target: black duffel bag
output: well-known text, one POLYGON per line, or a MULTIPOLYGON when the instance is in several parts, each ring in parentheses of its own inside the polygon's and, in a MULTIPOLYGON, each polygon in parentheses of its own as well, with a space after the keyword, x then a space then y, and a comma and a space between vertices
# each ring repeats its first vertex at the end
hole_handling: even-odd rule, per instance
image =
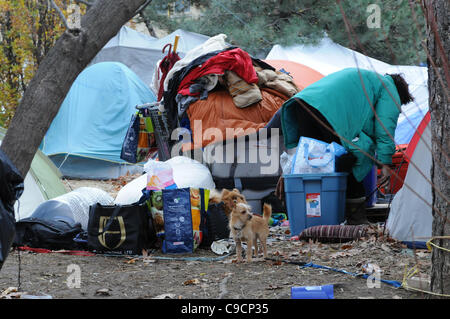
POLYGON ((74 238, 83 231, 80 223, 77 223, 71 219, 65 216, 56 216, 51 219, 47 219, 32 217, 22 219, 16 223, 16 234, 14 242, 14 246, 27 246, 35 248, 42 248, 54 250, 65 249, 69 250, 83 248, 78 243, 74 241, 74 238))
POLYGON ((98 203, 90 207, 89 213, 88 234, 88 248, 97 253, 116 253, 128 255, 141 255, 143 250, 153 248, 156 241, 156 235, 150 213, 146 203, 138 203, 127 205, 102 205, 98 203))

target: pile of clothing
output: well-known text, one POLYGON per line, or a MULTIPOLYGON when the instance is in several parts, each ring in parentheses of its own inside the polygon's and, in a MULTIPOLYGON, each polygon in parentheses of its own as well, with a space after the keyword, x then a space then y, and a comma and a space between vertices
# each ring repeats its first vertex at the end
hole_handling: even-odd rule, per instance
MULTIPOLYGON (((158 90, 164 92, 162 96, 165 109, 167 113, 170 132, 178 127, 183 127, 191 131, 191 136, 195 139, 193 127, 196 120, 201 120, 202 126, 201 131, 202 135, 209 128, 217 128, 221 130, 225 139, 226 128, 243 128, 242 132, 249 128, 253 128, 257 131, 268 123, 284 102, 299 91, 291 76, 276 69, 263 61, 252 57, 246 52, 238 47, 226 45, 224 33, 211 38, 202 45, 188 52, 184 58, 177 61, 163 77, 156 71, 153 86, 158 90)), ((208 139, 202 139, 202 148, 213 141, 208 139)))

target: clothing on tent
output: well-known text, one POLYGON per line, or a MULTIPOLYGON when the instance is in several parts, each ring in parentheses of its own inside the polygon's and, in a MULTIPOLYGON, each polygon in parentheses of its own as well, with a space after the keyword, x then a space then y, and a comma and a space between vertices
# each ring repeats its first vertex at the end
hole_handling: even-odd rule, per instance
POLYGON ((258 83, 258 77, 252 63, 251 57, 244 51, 239 48, 235 48, 235 49, 224 51, 210 58, 200 67, 193 69, 189 74, 184 77, 179 86, 178 93, 184 95, 197 95, 190 92, 189 87, 197 79, 205 75, 212 74, 217 74, 222 75, 227 70, 231 70, 248 83, 258 83))
POLYGON ((284 104, 282 108, 282 126, 285 144, 288 149, 296 146, 300 137, 298 119, 295 110, 300 107, 296 99, 301 99, 318 110, 327 119, 334 131, 343 137, 339 143, 356 156, 357 161, 353 168, 352 172, 357 181, 362 181, 372 168, 373 160, 360 151, 360 149, 373 157, 377 154, 377 159, 384 164, 392 164, 392 155, 395 151, 395 143, 391 138, 394 134, 399 114, 400 99, 393 81, 391 77, 387 75, 383 76, 371 71, 348 68, 325 77, 307 87, 284 104), (376 119, 373 109, 378 114, 376 119))
POLYGON ((229 93, 232 97, 235 106, 239 108, 243 108, 259 102, 263 99, 262 98, 259 87, 254 83, 248 83, 234 72, 230 70, 226 70, 223 77, 225 85, 229 93))
POLYGON ((176 63, 168 73, 164 82, 164 91, 168 91, 171 86, 170 81, 174 75, 187 66, 196 59, 200 57, 216 51, 222 51, 226 49, 229 45, 225 43, 226 35, 224 34, 220 34, 210 38, 203 43, 195 47, 188 51, 184 57, 176 63))
POLYGON ((258 77, 258 87, 268 87, 278 91, 290 98, 291 97, 300 91, 294 82, 293 77, 285 73, 268 69, 263 69, 257 66, 256 70, 258 77))
MULTIPOLYGON (((192 61, 184 67, 175 72, 169 81, 169 88, 165 90, 163 95, 164 101, 164 106, 167 113, 167 117, 168 121, 169 129, 171 131, 178 127, 178 118, 181 118, 189 105, 190 104, 185 103, 181 109, 177 104, 176 97, 178 93, 178 89, 181 82, 187 74, 197 67, 202 64, 210 58, 224 51, 232 49, 236 47, 231 47, 223 50, 213 51, 206 54, 198 57, 192 61)), ((184 60, 182 58, 179 62, 184 60)))

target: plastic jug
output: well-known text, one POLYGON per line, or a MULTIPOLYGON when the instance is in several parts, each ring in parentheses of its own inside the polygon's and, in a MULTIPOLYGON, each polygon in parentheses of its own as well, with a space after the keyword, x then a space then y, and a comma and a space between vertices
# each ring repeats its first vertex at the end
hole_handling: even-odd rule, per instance
POLYGON ((321 286, 307 286, 295 287, 291 287, 291 299, 334 299, 334 294, 333 285, 325 285, 321 286))

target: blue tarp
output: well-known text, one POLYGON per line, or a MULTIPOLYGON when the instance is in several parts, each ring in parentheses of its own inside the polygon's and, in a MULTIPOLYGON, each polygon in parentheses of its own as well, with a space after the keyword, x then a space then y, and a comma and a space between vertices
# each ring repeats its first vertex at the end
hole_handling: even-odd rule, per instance
MULTIPOLYGON (((136 111, 135 106, 156 101, 156 97, 147 85, 142 82, 135 73, 123 64, 116 62, 101 62, 87 68, 77 77, 52 123, 41 145, 42 151, 48 156, 69 154, 89 158, 117 163, 125 163, 120 158, 121 148, 132 114, 136 111)), ((60 169, 64 173, 64 166, 60 169)))

